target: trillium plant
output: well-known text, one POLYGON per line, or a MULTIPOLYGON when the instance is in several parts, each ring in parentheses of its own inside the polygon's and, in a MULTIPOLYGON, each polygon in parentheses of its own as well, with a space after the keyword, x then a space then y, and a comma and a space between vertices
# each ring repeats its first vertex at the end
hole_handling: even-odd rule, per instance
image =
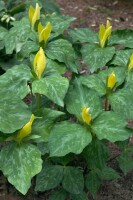
POLYGON ((133 30, 113 30, 109 21, 107 19, 106 26, 100 25, 99 32, 97 33, 88 28, 68 29, 69 25, 76 18, 60 15, 55 13, 45 14, 42 2, 36 3, 33 1, 27 10, 27 15, 19 20, 12 21, 8 29, 0 25, 0 49, 1 53, 0 64, 0 89, 1 93, 0 104, 0 139, 1 143, 0 160, 0 169, 9 183, 15 187, 21 194, 26 195, 30 187, 33 187, 36 193, 45 192, 51 189, 49 200, 88 200, 91 194, 94 199, 104 180, 111 181, 120 178, 122 172, 126 174, 133 169, 133 158, 132 160, 133 149, 130 140, 133 133, 132 128, 129 124, 133 117, 133 30), (119 170, 111 168, 111 159, 119 164, 119 170), (118 149, 118 155, 113 156, 110 146, 118 149))

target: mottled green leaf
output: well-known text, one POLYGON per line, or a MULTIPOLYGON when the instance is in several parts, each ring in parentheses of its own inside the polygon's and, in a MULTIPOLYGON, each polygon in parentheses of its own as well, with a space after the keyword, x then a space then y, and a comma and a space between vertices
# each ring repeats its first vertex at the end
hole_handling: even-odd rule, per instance
POLYGON ((127 88, 123 88, 119 90, 114 93, 113 93, 109 96, 109 100, 111 105, 111 107, 114 111, 115 112, 119 113, 121 115, 127 119, 133 119, 133 91, 132 87, 125 87, 127 88))
POLYGON ((109 41, 109 45, 113 45, 118 44, 123 45, 125 47, 133 48, 133 30, 130 30, 126 29, 124 30, 116 30, 112 32, 111 37, 109 41))
POLYGON ((102 96, 106 94, 106 87, 104 83, 97 74, 92 74, 94 75, 85 75, 80 77, 80 79, 81 83, 89 88, 96 90, 100 96, 102 96))
POLYGON ((87 43, 85 42, 92 43, 98 43, 98 37, 97 33, 93 32, 91 29, 87 28, 76 28, 73 30, 69 30, 68 32, 69 34, 72 38, 74 42, 77 42, 78 41, 82 43, 87 43))
POLYGON ((90 143, 92 138, 90 132, 84 127, 78 124, 66 121, 62 122, 61 122, 53 127, 49 138, 49 143, 50 155, 53 156, 64 156, 69 153, 71 152, 77 154, 81 153, 84 148, 90 143))
POLYGON ((36 119, 33 124, 32 129, 33 134, 41 136, 42 137, 38 139, 38 142, 48 142, 48 139, 50 132, 52 126, 60 116, 65 115, 63 114, 65 113, 61 112, 47 108, 43 108, 45 109, 41 109, 41 111, 40 115, 36 119))
POLYGON ((61 106, 63 106, 64 105, 63 100, 67 91, 69 83, 67 79, 63 77, 58 74, 52 74, 48 76, 46 76, 46 77, 39 80, 35 80, 32 85, 32 87, 33 93, 37 93, 42 94, 46 96, 55 103, 61 106))
POLYGON ((133 161, 132 154, 128 151, 128 147, 127 150, 124 150, 117 159, 118 160, 120 169, 122 170, 125 175, 130 171, 133 169, 133 161))
POLYGON ((63 33, 65 29, 66 30, 70 25, 70 23, 76 19, 75 17, 64 16, 60 15, 53 14, 53 15, 44 16, 43 18, 43 15, 41 21, 43 25, 47 25, 46 24, 48 21, 51 22, 52 27, 52 31, 55 32, 55 36, 57 36, 63 33))
POLYGON ((8 32, 7 29, 3 28, 5 27, 0 26, 0 40, 4 40, 4 38, 8 32))
POLYGON ((30 54, 35 52, 36 53, 39 49, 39 44, 35 43, 37 42, 31 41, 27 41, 21 48, 20 55, 22 56, 20 57, 27 58, 31 55, 30 54))
POLYGON ((97 45, 93 45, 87 44, 83 46, 81 50, 82 56, 85 63, 87 64, 90 71, 93 72, 100 68, 101 67, 106 66, 107 64, 112 58, 115 53, 115 48, 113 47, 109 47, 101 48, 101 47, 97 45))
POLYGON ((55 40, 49 43, 48 44, 48 45, 45 51, 47 56, 48 56, 48 58, 55 60, 59 60, 57 61, 65 63, 68 68, 72 71, 77 73, 77 68, 78 68, 80 67, 76 65, 76 62, 77 58, 75 54, 74 50, 71 43, 69 41, 62 39, 57 39, 59 40, 55 40))
POLYGON ((10 96, 4 96, 4 94, 3 94, 1 99, 0 97, 0 131, 4 133, 12 133, 21 128, 28 122, 31 116, 31 113, 25 103, 20 99, 16 98, 10 94, 10 96))
POLYGON ((99 188, 101 184, 101 182, 96 172, 97 171, 91 171, 86 177, 86 186, 90 193, 91 193, 93 197, 94 199, 96 195, 99 188))
POLYGON ((84 185, 84 181, 83 174, 78 168, 72 167, 65 167, 64 172, 64 176, 62 184, 63 184, 63 188, 67 191, 73 194, 79 194, 83 192, 84 185))
POLYGON ((86 193, 84 192, 80 193, 82 194, 71 194, 71 200, 88 200, 88 197, 86 193))
POLYGON ((120 66, 124 66, 126 68, 127 65, 130 57, 133 52, 133 50, 131 49, 125 49, 127 50, 123 49, 125 50, 120 50, 116 51, 116 56, 115 54, 114 58, 111 63, 112 64, 120 66))
POLYGON ((21 64, 22 65, 17 65, 8 70, 4 74, 0 76, 0 89, 1 93, 9 93, 10 96, 10 93, 14 94, 22 99, 28 94, 30 90, 29 89, 28 82, 32 77, 32 75, 30 69, 27 65, 21 64))
POLYGON ((66 70, 66 67, 64 63, 60 63, 58 62, 47 58, 47 60, 46 71, 44 72, 49 73, 55 73, 64 74, 66 70))
POLYGON ((71 85, 71 87, 70 87, 65 100, 67 109, 69 113, 76 115, 76 116, 80 121, 84 121, 82 119, 82 109, 84 106, 90 108, 89 112, 92 116, 92 120, 93 119, 99 115, 99 114, 102 110, 102 104, 99 96, 97 92, 86 87, 81 85, 80 82, 79 78, 75 83, 76 84, 71 85))
POLYGON ((0 153, 0 168, 4 174, 8 179, 8 180, 11 184, 15 186, 16 189, 24 195, 26 194, 31 185, 31 178, 40 172, 42 167, 41 153, 40 152, 34 145, 30 144, 22 144, 18 146, 19 145, 12 143, 14 144, 8 144, 7 146, 3 147, 0 153))
POLYGON ((96 140, 98 139, 93 139, 91 143, 85 148, 82 154, 86 161, 88 165, 88 166, 89 169, 93 169, 97 168, 102 169, 106 164, 107 160, 109 156, 109 153, 107 148, 102 141, 96 140))
POLYGON ((49 200, 66 200, 67 194, 67 192, 66 191, 62 189, 62 190, 57 191, 50 195, 49 200))
POLYGON ((118 114, 111 111, 107 111, 109 112, 104 112, 96 118, 96 119, 92 125, 92 130, 97 136, 99 140, 106 139, 112 142, 118 141, 122 141, 128 139, 132 133, 133 132, 129 129, 125 127, 127 127, 127 123, 123 117, 122 115, 118 115, 118 114))
POLYGON ((21 19, 23 20, 12 22, 13 26, 9 31, 7 35, 6 33, 5 39, 4 37, 6 52, 8 54, 12 54, 13 52, 13 50, 17 50, 18 53, 20 51, 22 46, 27 42, 27 40, 29 37, 31 30, 29 22, 30 21, 26 18, 21 19))
POLYGON ((101 170, 97 170, 98 176, 101 178, 99 179, 105 180, 109 180, 107 181, 111 180, 114 180, 120 178, 119 174, 113 169, 109 167, 105 167, 101 170))
POLYGON ((62 180, 63 176, 63 166, 56 165, 44 164, 42 171, 37 175, 36 181, 36 185, 35 190, 38 191, 42 191, 40 192, 44 191, 54 188, 58 186, 62 180))

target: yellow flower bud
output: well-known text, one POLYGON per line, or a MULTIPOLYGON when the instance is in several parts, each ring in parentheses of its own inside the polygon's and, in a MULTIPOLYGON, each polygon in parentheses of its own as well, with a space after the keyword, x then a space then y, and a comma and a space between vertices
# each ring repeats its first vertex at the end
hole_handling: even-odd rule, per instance
POLYGON ((45 27, 43 27, 41 23, 38 24, 38 28, 39 38, 39 42, 45 41, 44 42, 46 43, 48 39, 49 38, 51 33, 51 27, 52 29, 51 24, 49 21, 45 27))
POLYGON ((92 119, 91 115, 88 113, 90 109, 91 108, 83 107, 82 110, 82 117, 83 121, 89 125, 92 119))
POLYGON ((133 53, 130 57, 128 66, 128 70, 129 72, 132 68, 133 70, 133 53))
POLYGON ((103 48, 110 37, 112 30, 112 26, 110 24, 109 20, 108 19, 106 23, 106 27, 102 24, 101 26, 100 24, 99 36, 99 40, 101 48, 103 48))
POLYGON ((21 142, 23 138, 27 137, 31 132, 31 127, 33 122, 35 118, 34 114, 32 114, 30 119, 28 123, 24 125, 22 129, 18 132, 15 138, 19 143, 21 142))
POLYGON ((32 28, 34 28, 34 26, 36 22, 36 21, 40 19, 40 8, 38 3, 36 3, 36 7, 34 10, 33 6, 30 6, 29 11, 29 18, 32 28))
POLYGON ((43 50, 40 46, 40 49, 37 53, 34 59, 34 71, 39 79, 41 79, 41 76, 45 69, 46 65, 46 58, 43 50))
POLYGON ((113 89, 116 83, 116 76, 114 72, 112 72, 109 76, 107 80, 107 87, 110 87, 108 88, 113 89))

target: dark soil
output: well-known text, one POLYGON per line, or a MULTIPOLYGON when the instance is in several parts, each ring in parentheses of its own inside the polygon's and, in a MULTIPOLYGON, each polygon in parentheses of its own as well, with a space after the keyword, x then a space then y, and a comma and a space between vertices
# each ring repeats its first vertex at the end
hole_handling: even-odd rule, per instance
MULTIPOLYGON (((74 16, 78 19, 72 24, 72 28, 84 27, 88 27, 93 29, 97 31, 99 29, 99 25, 103 23, 105 24, 107 19, 109 19, 114 29, 133 29, 133 0, 55 0, 60 5, 63 14, 71 16, 74 16)), ((121 179, 117 181, 102 182, 103 183, 97 195, 96 200, 133 200, 133 171, 124 176, 120 171, 121 179)), ((5 178, 1 175, 0 188, 0 200, 48 200, 49 192, 44 193, 42 194, 36 195, 32 188, 31 188, 26 196, 22 196, 13 188, 9 185, 3 184, 5 178)), ((116 170, 119 171, 116 163, 111 163, 116 170)), ((89 196, 88 199, 93 200, 91 196, 89 196)))

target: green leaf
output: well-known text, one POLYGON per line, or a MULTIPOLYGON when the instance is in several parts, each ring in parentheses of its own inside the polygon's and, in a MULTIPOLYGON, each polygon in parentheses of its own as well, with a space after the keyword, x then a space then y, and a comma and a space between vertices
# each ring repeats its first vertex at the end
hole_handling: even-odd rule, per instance
POLYGON ((47 25, 46 24, 48 21, 51 22, 52 27, 52 31, 56 33, 55 34, 54 36, 57 36, 63 33, 64 31, 65 30, 69 27, 71 22, 72 22, 77 18, 73 17, 65 16, 53 14, 54 15, 42 16, 42 17, 41 21, 43 25, 47 25))
POLYGON ((5 2, 1 0, 0 3, 0 11, 4 10, 5 8, 6 10, 5 6, 5 2))
POLYGON ((39 80, 35 80, 32 85, 32 87, 33 93, 37 93, 42 94, 46 96, 55 103, 61 106, 63 106, 64 105, 63 100, 67 91, 69 83, 67 79, 63 77, 62 77, 58 74, 52 74, 48 76, 46 76, 46 77, 39 80))
POLYGON ((38 142, 48 142, 48 140, 51 128, 54 123, 57 119, 63 115, 65 114, 62 112, 61 112, 47 108, 43 108, 45 109, 41 109, 41 111, 40 115, 36 119, 33 124, 32 128, 32 132, 36 135, 38 135, 42 137, 38 139, 38 142))
POLYGON ((49 200, 66 200, 67 196, 67 195, 66 191, 62 189, 63 190, 61 190, 54 192, 51 196, 50 194, 49 200))
POLYGON ((57 39, 59 40, 55 40, 49 43, 48 44, 48 45, 45 51, 47 56, 48 56, 48 58, 55 60, 59 60, 57 61, 65 63, 68 68, 69 69, 73 72, 77 73, 77 69, 78 67, 75 63, 77 59, 77 57, 75 53, 71 43, 69 41, 62 39, 57 39))
POLYGON ((121 141, 128 139, 132 133, 132 131, 130 129, 126 128, 127 124, 127 123, 124 118, 120 115, 111 111, 107 111, 109 112, 104 112, 96 118, 96 119, 92 125, 92 130, 97 136, 99 140, 106 139, 112 142, 121 141))
POLYGON ((126 68, 127 65, 130 57, 133 52, 133 50, 131 49, 123 49, 125 50, 120 50, 116 51, 116 56, 115 54, 114 58, 111 63, 112 64, 120 66, 124 66, 126 68))
POLYGON ((73 30, 69 30, 68 32, 70 36, 71 36, 74 42, 77 42, 78 41, 82 43, 87 43, 85 42, 92 43, 96 43, 98 42, 98 38, 97 33, 93 32, 91 29, 87 28, 76 28, 73 30))
POLYGON ((29 57, 31 53, 37 52, 39 49, 39 44, 35 43, 37 42, 31 41, 27 41, 21 48, 20 55, 22 56, 20 57, 27 58, 29 57))
POLYGON ((106 66, 106 65, 112 58, 115 53, 115 48, 113 47, 109 47, 101 48, 101 47, 97 45, 93 45, 87 44, 83 46, 81 50, 82 56, 84 61, 88 66, 89 70, 92 72, 94 72, 101 67, 106 66))
POLYGON ((90 132, 84 127, 79 124, 74 123, 66 121, 62 122, 59 122, 61 123, 55 125, 52 129, 49 139, 49 143, 50 155, 53 156, 64 156, 69 153, 71 152, 76 154, 80 154, 85 147, 90 143, 92 138, 90 132))
POLYGON ((35 189, 36 191, 40 191, 43 192, 47 190, 52 189, 58 186, 62 180, 63 176, 63 166, 56 165, 44 164, 42 171, 37 175, 36 181, 36 185, 35 189))
POLYGON ((10 96, 4 96, 4 94, 3 94, 1 99, 0 97, 0 131, 4 133, 12 133, 21 128, 28 122, 31 116, 31 112, 29 110, 27 105, 21 100, 17 98, 16 98, 10 94, 10 96))
POLYGON ((71 85, 65 99, 67 109, 69 113, 76 115, 76 116, 80 121, 84 121, 82 119, 82 108, 85 106, 90 108, 89 112, 92 116, 92 119, 96 118, 100 113, 102 110, 102 105, 101 100, 99 96, 96 91, 90 89, 80 84, 80 80, 79 79, 75 81, 75 84, 71 85))
POLYGON ((106 87, 104 83, 97 74, 92 74, 94 75, 85 75, 80 77, 80 80, 82 84, 89 88, 96 90, 100 96, 102 96, 106 94, 106 87))
POLYGON ((114 111, 115 112, 121 115, 122 113, 122 116, 126 118, 127 120, 129 119, 133 119, 133 91, 132 87, 125 87, 127 88, 123 88, 119 90, 114 93, 113 93, 109 96, 109 100, 111 105, 111 107, 114 111))
POLYGON ((64 63, 60 63, 53 60, 47 58, 47 60, 46 71, 44 72, 49 73, 55 73, 64 74, 66 70, 66 67, 64 63))
POLYGON ((4 41, 5 42, 6 54, 12 54, 13 52, 13 50, 17 50, 18 53, 20 51, 22 46, 27 42, 27 40, 29 37, 31 30, 29 22, 30 21, 26 18, 21 19, 23 20, 13 22, 13 27, 9 30, 8 34, 6 34, 4 41))
POLYGON ((22 65, 17 65, 8 70, 4 74, 0 76, 0 89, 1 93, 9 93, 9 97, 11 92, 12 93, 14 94, 15 91, 15 96, 17 96, 21 98, 22 99, 29 93, 29 89, 28 82, 32 77, 32 75, 30 69, 27 65, 21 64, 22 65))
POLYGON ((91 171, 86 177, 86 186, 90 193, 91 193, 93 197, 94 199, 96 195, 99 188, 101 184, 101 182, 96 172, 95 171, 91 171))
POLYGON ((14 144, 9 144, 3 148, 2 149, 0 153, 0 168, 4 174, 8 179, 8 180, 11 184, 15 186, 16 189, 24 195, 26 194, 31 185, 31 178, 40 172, 42 167, 41 153, 40 152, 34 145, 30 144, 23 144, 19 146, 18 145, 13 143, 14 144))
POLYGON ((88 197, 86 193, 84 192, 80 194, 71 194, 71 200, 88 200, 88 197))
POLYGON ((86 161, 89 169, 93 169, 97 168, 102 169, 106 164, 107 160, 109 156, 109 153, 107 148, 102 141, 96 140, 98 139, 93 139, 91 143, 85 148, 82 154, 86 161))
POLYGON ((48 143, 44 142, 41 142, 37 144, 37 146, 40 151, 42 155, 44 155, 48 153, 49 153, 48 143))
POLYGON ((119 166, 121 170, 122 170, 125 175, 130 171, 133 169, 133 161, 132 154, 127 150, 129 149, 126 150, 123 152, 121 154, 117 159, 118 163, 119 161, 119 166))
POLYGON ((4 38, 8 32, 7 29, 3 28, 5 27, 0 26, 0 41, 3 40, 4 40, 4 38))
POLYGON ((124 30, 116 30, 112 32, 111 37, 109 41, 109 45, 113 45, 118 44, 125 46, 123 47, 133 48, 133 30, 130 30, 126 29, 124 30))
POLYGON ((62 184, 64 189, 69 192, 73 194, 79 194, 83 192, 84 186, 84 179, 83 174, 78 168, 72 167, 66 167, 64 170, 64 176, 62 184))
POLYGON ((101 170, 97 170, 98 175, 100 179, 109 181, 110 180, 114 180, 120 178, 119 174, 113 169, 109 167, 105 167, 101 170))

